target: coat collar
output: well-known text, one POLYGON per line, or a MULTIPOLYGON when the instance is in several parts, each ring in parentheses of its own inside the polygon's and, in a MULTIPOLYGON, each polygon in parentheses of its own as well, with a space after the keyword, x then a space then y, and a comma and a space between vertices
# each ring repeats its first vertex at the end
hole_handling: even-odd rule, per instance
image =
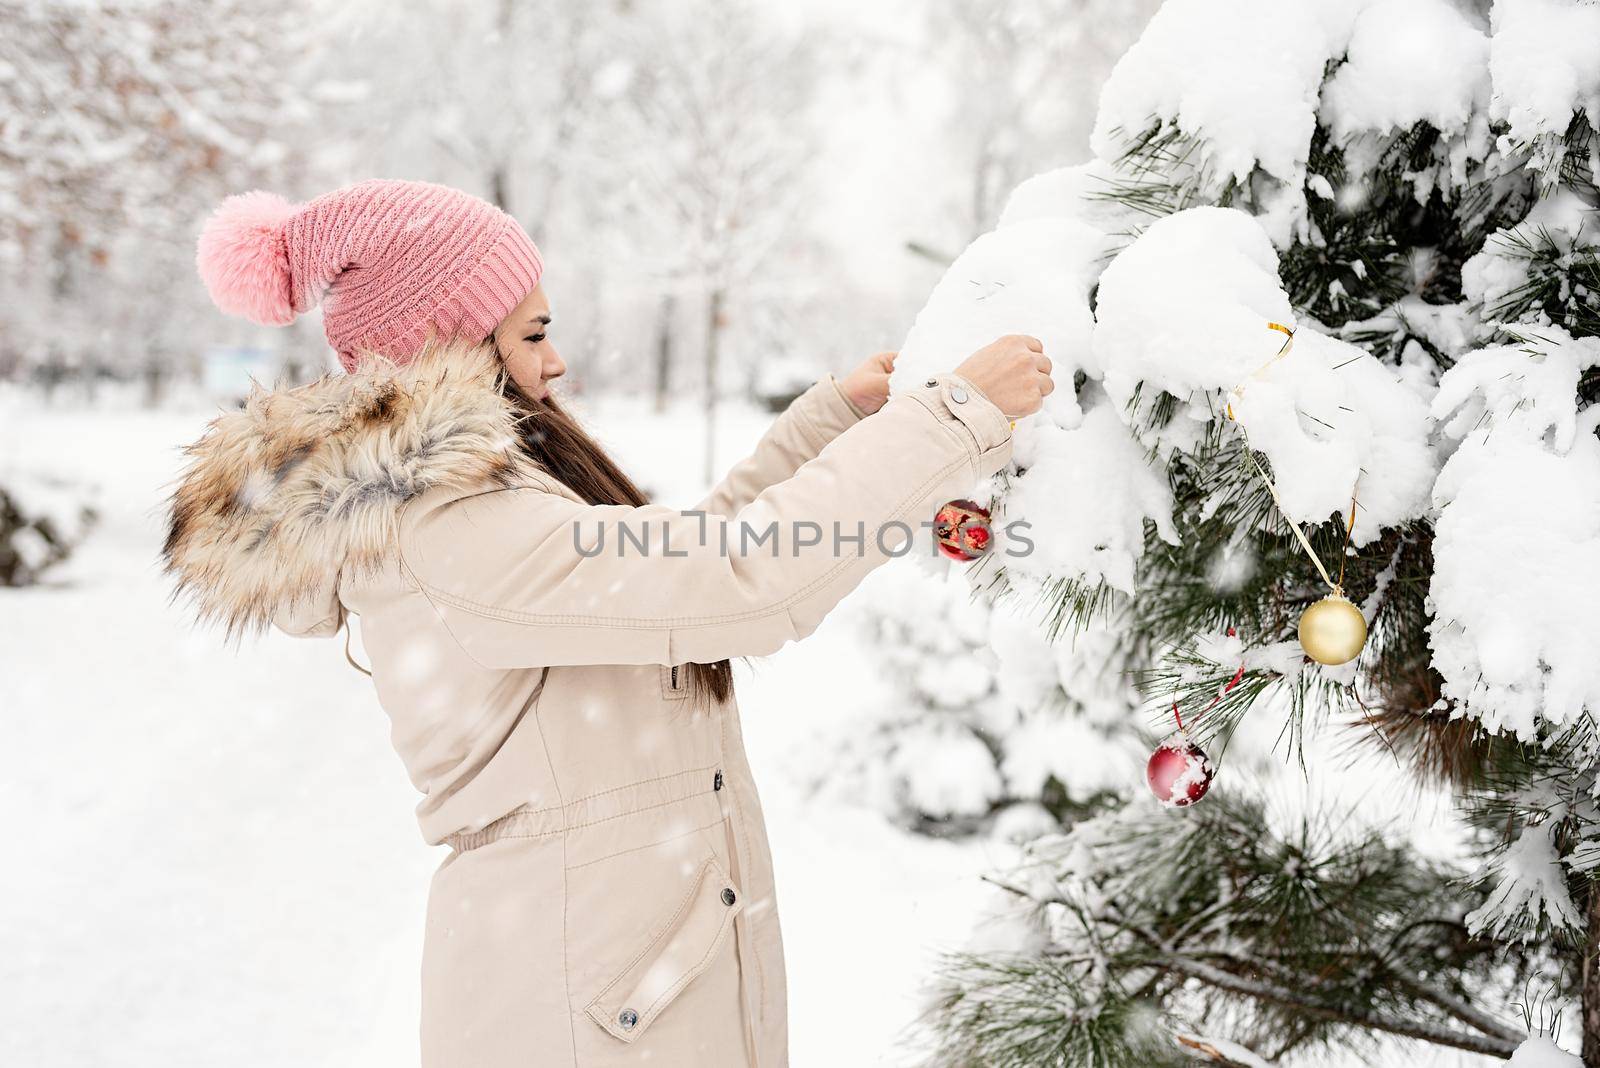
POLYGON ((282 614, 335 609, 339 579, 378 568, 394 558, 399 514, 409 501, 440 487, 467 491, 539 481, 536 468, 517 445, 515 412, 500 391, 500 365, 489 345, 453 342, 433 345, 404 366, 370 356, 351 374, 334 373, 294 389, 254 388, 242 409, 220 415, 186 452, 190 459, 171 498, 164 562, 181 595, 192 597, 202 619, 220 621, 230 633, 257 631, 282 614))

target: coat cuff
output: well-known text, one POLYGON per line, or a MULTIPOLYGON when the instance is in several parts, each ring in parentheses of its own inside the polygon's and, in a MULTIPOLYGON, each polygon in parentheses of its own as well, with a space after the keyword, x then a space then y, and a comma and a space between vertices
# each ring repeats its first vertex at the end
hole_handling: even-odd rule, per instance
POLYGON ((963 377, 950 373, 931 376, 912 394, 941 421, 963 428, 973 453, 974 462, 979 478, 992 475, 1010 462, 1012 421, 979 389, 963 377))
POLYGON ((863 418, 843 394, 831 373, 817 381, 797 398, 790 407, 790 412, 797 415, 814 451, 818 452, 847 429, 863 418))
POLYGON ((866 417, 867 413, 861 410, 848 396, 845 392, 842 385, 835 375, 829 373, 826 377, 832 384, 838 399, 842 400, 848 413, 852 416, 852 422, 866 417))

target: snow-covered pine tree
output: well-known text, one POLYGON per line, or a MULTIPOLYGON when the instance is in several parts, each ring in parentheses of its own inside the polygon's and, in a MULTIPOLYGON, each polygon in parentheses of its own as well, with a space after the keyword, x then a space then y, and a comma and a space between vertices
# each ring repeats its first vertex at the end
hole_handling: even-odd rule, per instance
POLYGON ((1349 836, 1333 821, 1306 820, 1292 836, 1273 834, 1263 800, 1220 789, 1181 820, 1154 806, 1128 805, 1031 844, 1026 862, 1001 881, 1011 892, 1036 906, 1043 941, 1035 952, 957 956, 947 962, 944 990, 932 1017, 943 1041, 934 1062, 943 1065, 1156 1067, 1210 1060, 1236 1064, 1397 1064, 1373 1038, 1410 1039, 1448 1049, 1507 1057, 1527 1038, 1526 1028, 1500 1011, 1523 997, 1527 977, 1549 978, 1561 966, 1546 946, 1509 944, 1470 934, 1466 918, 1472 895, 1461 894, 1464 870, 1421 860, 1413 851, 1372 832, 1349 836), (1364 1056, 1329 1062, 1329 1045, 1364 1056))
POLYGON ((1007 559, 1002 542, 973 576, 989 596, 1034 604, 1050 633, 1064 638, 1087 621, 1121 635, 1119 654, 1140 668, 1154 719, 1183 717, 1195 740, 1218 755, 1248 715, 1275 714, 1305 764, 1339 758, 1299 741, 1318 724, 1346 721, 1408 761, 1418 777, 1457 790, 1487 859, 1476 871, 1426 859, 1402 832, 1352 834, 1334 814, 1278 832, 1226 763, 1214 795, 1181 814, 1138 800, 1034 846, 1034 866, 1008 881, 1046 921, 1030 951, 958 961, 943 992, 937 1064, 1310 1063, 1316 1049, 1390 1036, 1508 1057, 1533 1029, 1578 1017, 1585 1065, 1600 1066, 1600 898, 1589 880, 1600 859, 1595 797, 1600 681, 1593 616, 1600 589, 1600 5, 1584 0, 1496 0, 1492 6, 1436 0, 1169 0, 1115 70, 1102 95, 1090 164, 1033 178, 1015 191, 996 229, 974 241, 938 285, 902 349, 902 382, 948 365, 1001 331, 1043 338, 1062 388, 1016 432, 1015 465, 986 488, 999 526, 1026 518, 1034 551, 1007 559), (1297 620, 1333 586, 1358 606, 1369 631, 1362 655, 1338 667, 1309 662, 1297 640, 1297 620), (1517 996, 1558 1007, 1518 1020, 1517 996))
POLYGON ((64 484, 54 479, 21 473, 0 465, 0 544, 0 586, 28 586, 39 582, 47 571, 66 560, 82 541, 97 520, 98 512, 87 499, 94 492, 84 487, 64 484))

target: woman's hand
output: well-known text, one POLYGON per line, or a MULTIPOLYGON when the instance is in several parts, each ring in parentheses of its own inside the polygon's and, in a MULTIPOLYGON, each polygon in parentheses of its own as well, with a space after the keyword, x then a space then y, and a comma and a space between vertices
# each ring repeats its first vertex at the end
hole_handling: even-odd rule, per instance
POLYGON ((1054 391, 1054 384, 1050 374, 1052 364, 1038 339, 1025 335, 1006 335, 977 351, 954 371, 978 389, 1010 419, 1016 420, 1041 410, 1043 397, 1054 391))
POLYGON ((873 414, 882 408, 889 396, 889 378, 898 352, 878 352, 840 380, 840 386, 852 403, 866 415, 873 414))

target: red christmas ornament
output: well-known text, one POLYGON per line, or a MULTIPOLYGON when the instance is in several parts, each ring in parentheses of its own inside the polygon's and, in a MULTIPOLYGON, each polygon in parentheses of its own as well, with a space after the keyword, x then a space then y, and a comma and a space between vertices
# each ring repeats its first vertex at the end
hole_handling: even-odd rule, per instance
POLYGON ((1200 800, 1208 790, 1215 773, 1215 767, 1203 751, 1191 742, 1185 733, 1177 732, 1165 739, 1152 755, 1147 766, 1147 780, 1153 792, 1161 803, 1170 807, 1186 807, 1200 800))
POLYGON ((973 501, 961 499, 948 502, 938 510, 933 524, 939 552, 951 559, 966 562, 976 559, 984 554, 991 545, 990 512, 973 501))
MULTIPOLYGON (((1190 741, 1177 702, 1173 701, 1172 711, 1178 730, 1165 739, 1152 755, 1147 765, 1147 780, 1153 792, 1164 805, 1171 807, 1186 807, 1200 800, 1208 790, 1216 770, 1204 752, 1190 741)), ((1200 712, 1191 717, 1191 724, 1214 707, 1241 682, 1247 668, 1242 660, 1235 674, 1200 712)), ((1229 637, 1237 636, 1235 628, 1231 626, 1226 630, 1229 637)))

